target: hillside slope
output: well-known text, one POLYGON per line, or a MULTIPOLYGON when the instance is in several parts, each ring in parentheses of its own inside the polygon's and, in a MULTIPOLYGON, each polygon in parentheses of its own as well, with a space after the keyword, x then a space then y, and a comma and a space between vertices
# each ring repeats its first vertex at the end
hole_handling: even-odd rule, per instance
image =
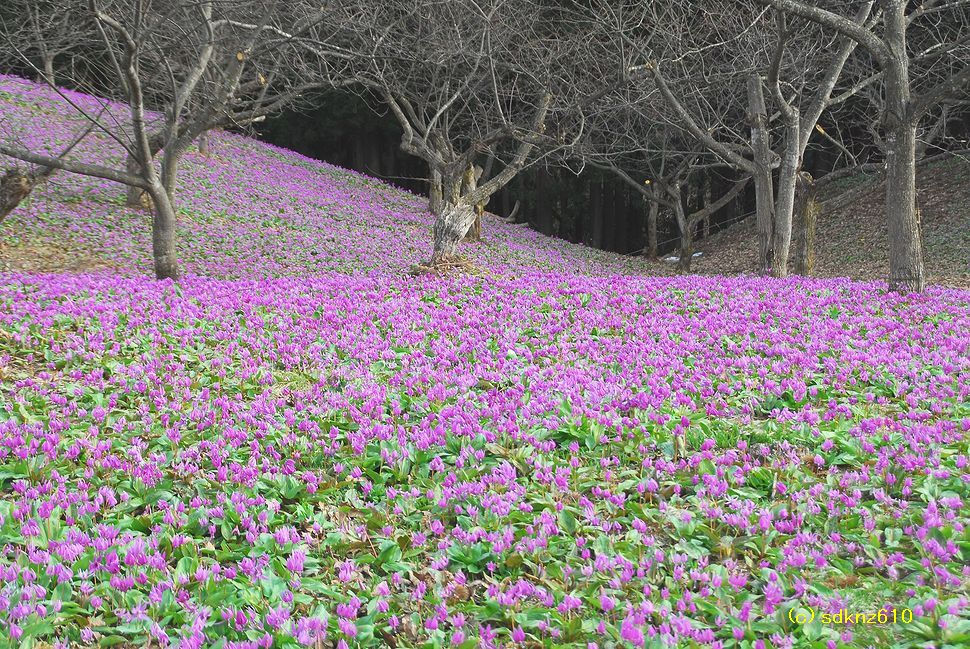
MULTIPOLYGON (((958 157, 925 166, 918 174, 918 201, 921 208, 926 267, 929 283, 966 288, 970 286, 970 158, 958 157)), ((888 274, 888 227, 885 217, 883 184, 878 183, 852 206, 824 215, 818 221, 816 275, 820 277, 848 277, 860 280, 883 280, 888 274)), ((697 258, 693 271, 702 274, 726 274, 753 273, 756 269, 756 225, 753 216, 697 244, 704 256, 697 258)), ((839 184, 843 190, 855 180, 849 179, 839 184)))
MULTIPOLYGON (((148 215, 120 207, 120 187, 60 173, 2 228, 19 270, 0 274, 0 647, 322 648, 755 647, 969 646, 970 292, 933 286, 920 295, 889 294, 881 283, 825 279, 726 277, 650 277, 632 272, 642 263, 565 244, 504 223, 488 222, 486 243, 463 248, 488 275, 408 275, 409 265, 429 255, 431 218, 420 199, 373 180, 234 135, 217 134, 210 159, 191 152, 180 178, 180 251, 186 275, 178 284, 151 276, 148 215), (884 613, 885 624, 822 624, 822 613, 884 613)), ((58 112, 49 90, 3 78, 0 128, 14 129, 32 146, 66 140, 77 121, 58 112)), ((118 148, 104 138, 87 141, 79 155, 117 162, 118 148)))
MULTIPOLYGON (((178 177, 179 251, 186 274, 216 278, 256 277, 337 272, 358 273, 386 270, 400 272, 430 257, 432 220, 424 199, 371 178, 243 137, 222 132, 213 134, 209 157, 190 150, 178 177)), ((123 188, 111 182, 58 173, 5 221, 0 233, 11 269, 30 272, 110 269, 126 275, 150 274, 150 230, 147 213, 123 207, 123 188)), ((489 218, 484 242, 462 246, 462 252, 495 275, 533 270, 570 270, 596 274, 629 270, 638 264, 633 260, 547 238, 531 230, 489 218)), ((49 89, 18 78, 0 76, 0 128, 4 135, 56 153, 87 124, 79 115, 65 112, 65 102, 49 89)), ((121 164, 121 146, 102 133, 93 133, 72 155, 81 160, 121 164)), ((100 101, 78 93, 66 93, 73 101, 96 112, 100 101)), ((125 106, 110 105, 110 112, 124 119, 125 106)))
MULTIPOLYGON (((430 256, 430 221, 425 199, 371 178, 233 134, 214 133, 209 157, 190 150, 182 169, 178 196, 180 253, 187 274, 223 278, 334 272, 403 271, 430 256)), ((112 183, 58 173, 0 226, 1 254, 10 270, 32 272, 109 270, 127 275, 150 274, 150 234, 145 213, 122 206, 122 188, 112 183)), ((541 270, 566 270, 592 274, 627 273, 661 276, 675 273, 672 264, 650 262, 578 246, 487 216, 483 242, 463 245, 462 252, 491 273, 502 275, 541 270)), ((929 283, 960 287, 970 287, 970 160, 958 158, 921 169, 919 182, 929 283)), ((817 276, 881 281, 888 272, 887 230, 882 210, 880 186, 849 208, 820 218, 817 276)), ((62 114, 63 101, 48 89, 18 78, 0 76, 1 132, 55 152, 86 124, 78 115, 62 114)), ((695 260, 693 272, 704 275, 752 274, 755 269, 754 219, 749 219, 696 244, 703 255, 695 260)), ((94 133, 74 153, 80 160, 120 162, 120 147, 103 134, 94 133)), ((68 92, 73 101, 90 108, 100 105, 96 99, 68 92)), ((124 107, 113 105, 110 111, 123 113, 124 107)))

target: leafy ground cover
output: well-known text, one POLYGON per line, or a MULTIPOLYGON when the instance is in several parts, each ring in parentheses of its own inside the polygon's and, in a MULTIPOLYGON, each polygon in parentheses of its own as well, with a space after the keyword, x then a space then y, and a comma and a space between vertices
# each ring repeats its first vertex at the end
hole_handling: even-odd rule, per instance
MULTIPOLYGON (((118 206, 118 187, 61 175, 3 226, 7 249, 71 245, 103 263, 79 273, 10 272, 0 277, 0 637, 19 646, 463 646, 960 647, 970 643, 968 493, 970 489, 970 292, 937 288, 909 298, 886 294, 881 284, 842 281, 637 276, 628 261, 541 238, 526 230, 489 221, 486 244, 467 247, 484 277, 408 277, 405 268, 427 254, 429 218, 419 199, 371 180, 233 135, 217 134, 208 160, 192 154, 182 177, 182 254, 189 276, 178 285, 150 280, 147 216, 118 206), (875 613, 881 609, 909 610, 913 618, 885 624, 822 624, 821 612, 875 613)), ((72 121, 56 117, 54 96, 36 86, 6 77, 2 120, 55 145, 70 138, 72 121)), ((93 141, 81 152, 101 160, 116 155, 106 141, 93 141)))

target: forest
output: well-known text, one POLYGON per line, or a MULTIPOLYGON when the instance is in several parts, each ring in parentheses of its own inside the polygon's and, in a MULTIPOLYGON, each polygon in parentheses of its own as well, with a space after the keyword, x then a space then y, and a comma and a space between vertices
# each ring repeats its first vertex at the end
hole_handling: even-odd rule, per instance
MULTIPOLYGON (((144 108, 167 106, 168 123, 141 127, 149 144, 143 152, 131 145, 125 172, 133 174, 157 154, 167 160, 157 181, 129 178, 130 186, 157 184, 169 194, 180 151, 213 128, 247 129, 316 157, 370 171, 429 196, 432 212, 440 215, 433 262, 452 256, 460 238, 477 238, 485 208, 574 242, 653 258, 676 247, 679 269, 689 271, 696 239, 752 214, 756 220, 757 272, 780 277, 812 273, 819 215, 851 205, 872 184, 884 184, 890 285, 920 291, 926 283, 915 181, 918 166, 966 150, 967 18, 964 2, 882 3, 807 2, 591 3, 517 1, 481 6, 400 3, 339 3, 325 9, 293 2, 241 7, 239 18, 217 18, 220 7, 171 4, 160 24, 142 28, 138 41, 123 22, 111 32, 75 17, 90 11, 84 2, 25 2, 7 4, 5 24, 12 26, 6 51, 9 68, 109 97, 137 99, 144 108), (848 177, 858 179, 852 191, 821 194, 826 186, 848 177), (175 26, 193 37, 173 39, 175 26), (139 65, 126 70, 126 56, 139 65)), ((161 245, 170 246, 173 196, 153 197, 161 245)), ((46 162, 14 139, 3 152, 37 164, 46 162)), ((105 125, 88 116, 97 129, 132 128, 132 124, 105 125)), ((137 11, 125 19, 140 27, 148 19, 137 11)), ((177 276, 173 260, 158 276, 177 276)))

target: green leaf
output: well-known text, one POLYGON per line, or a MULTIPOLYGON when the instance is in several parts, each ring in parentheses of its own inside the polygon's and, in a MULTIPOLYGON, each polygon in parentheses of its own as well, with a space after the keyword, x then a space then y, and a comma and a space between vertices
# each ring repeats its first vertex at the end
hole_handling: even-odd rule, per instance
POLYGON ((565 509, 559 512, 559 518, 560 524, 565 532, 570 535, 575 534, 577 527, 577 522, 575 516, 568 510, 565 509))
POLYGON ((393 541, 384 541, 383 548, 377 558, 377 565, 382 566, 388 563, 396 563, 400 561, 402 557, 402 551, 399 545, 393 541))

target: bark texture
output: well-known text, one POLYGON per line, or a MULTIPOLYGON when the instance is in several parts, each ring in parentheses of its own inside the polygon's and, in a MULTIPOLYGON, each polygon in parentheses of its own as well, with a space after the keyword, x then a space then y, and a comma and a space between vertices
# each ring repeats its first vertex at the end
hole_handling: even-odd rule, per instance
POLYGON ((475 212, 472 206, 460 202, 446 205, 436 219, 433 228, 433 234, 434 248, 431 260, 432 266, 448 261, 456 256, 458 244, 475 220, 475 212))
POLYGON ((152 248, 155 270, 157 279, 169 279, 177 281, 180 277, 176 247, 176 227, 177 221, 174 207, 167 193, 159 183, 148 191, 154 204, 154 213, 152 223, 152 248))
POLYGON ((6 172, 0 179, 0 223, 30 194, 37 181, 29 174, 16 169, 12 169, 6 172))
POLYGON ((906 3, 898 0, 884 0, 885 41, 889 52, 885 67, 885 106, 884 119, 887 178, 886 205, 889 235, 889 286, 891 290, 903 292, 911 291, 920 292, 925 288, 925 280, 920 219, 916 204, 916 172, 917 118, 911 114, 911 92, 906 35, 907 24, 906 3))
MULTIPOLYGON (((470 194, 477 189, 478 182, 482 174, 483 170, 479 165, 470 164, 463 175, 463 180, 462 195, 470 194)), ((481 202, 474 205, 475 219, 464 236, 465 241, 481 241, 481 217, 484 211, 484 206, 481 202)))
POLYGON ((786 277, 788 273, 788 266, 793 226, 792 222, 798 172, 801 162, 799 146, 799 122, 797 116, 785 126, 785 148, 783 152, 778 181, 778 189, 776 198, 772 239, 773 260, 771 269, 773 277, 786 277))
POLYGON ((436 216, 442 213, 444 205, 442 179, 442 175, 439 170, 432 168, 430 173, 429 190, 429 211, 436 216))
POLYGON ((817 221, 821 211, 821 205, 817 199, 817 190, 814 180, 811 175, 806 172, 801 172, 798 178, 795 208, 797 223, 797 244, 795 256, 795 273, 800 275, 809 276, 814 272, 816 261, 816 233, 817 221))
POLYGON ((916 126, 911 124, 902 124, 886 134, 887 164, 887 182, 886 205, 888 215, 889 245, 889 285, 891 290, 903 292, 919 292, 925 289, 925 278, 920 217, 916 204, 915 171, 916 126))
MULTIPOLYGON (((126 188, 126 196, 125 205, 128 207, 150 211, 153 209, 152 200, 148 192, 140 187, 129 184, 126 188)), ((141 166, 135 157, 129 155, 126 160, 126 170, 129 174, 137 176, 141 175, 141 166)))
POLYGON ((682 272, 686 273, 690 271, 693 254, 693 228, 685 213, 683 202, 681 199, 681 186, 678 184, 668 190, 673 206, 673 210, 680 232, 680 243, 678 269, 682 272))
POLYGON ((771 152, 768 137, 767 123, 768 119, 761 78, 756 74, 752 74, 748 80, 749 117, 751 128, 751 144, 754 155, 754 176, 757 209, 756 218, 758 237, 758 253, 759 273, 770 274, 774 262, 773 255, 774 195, 771 166, 771 152))

